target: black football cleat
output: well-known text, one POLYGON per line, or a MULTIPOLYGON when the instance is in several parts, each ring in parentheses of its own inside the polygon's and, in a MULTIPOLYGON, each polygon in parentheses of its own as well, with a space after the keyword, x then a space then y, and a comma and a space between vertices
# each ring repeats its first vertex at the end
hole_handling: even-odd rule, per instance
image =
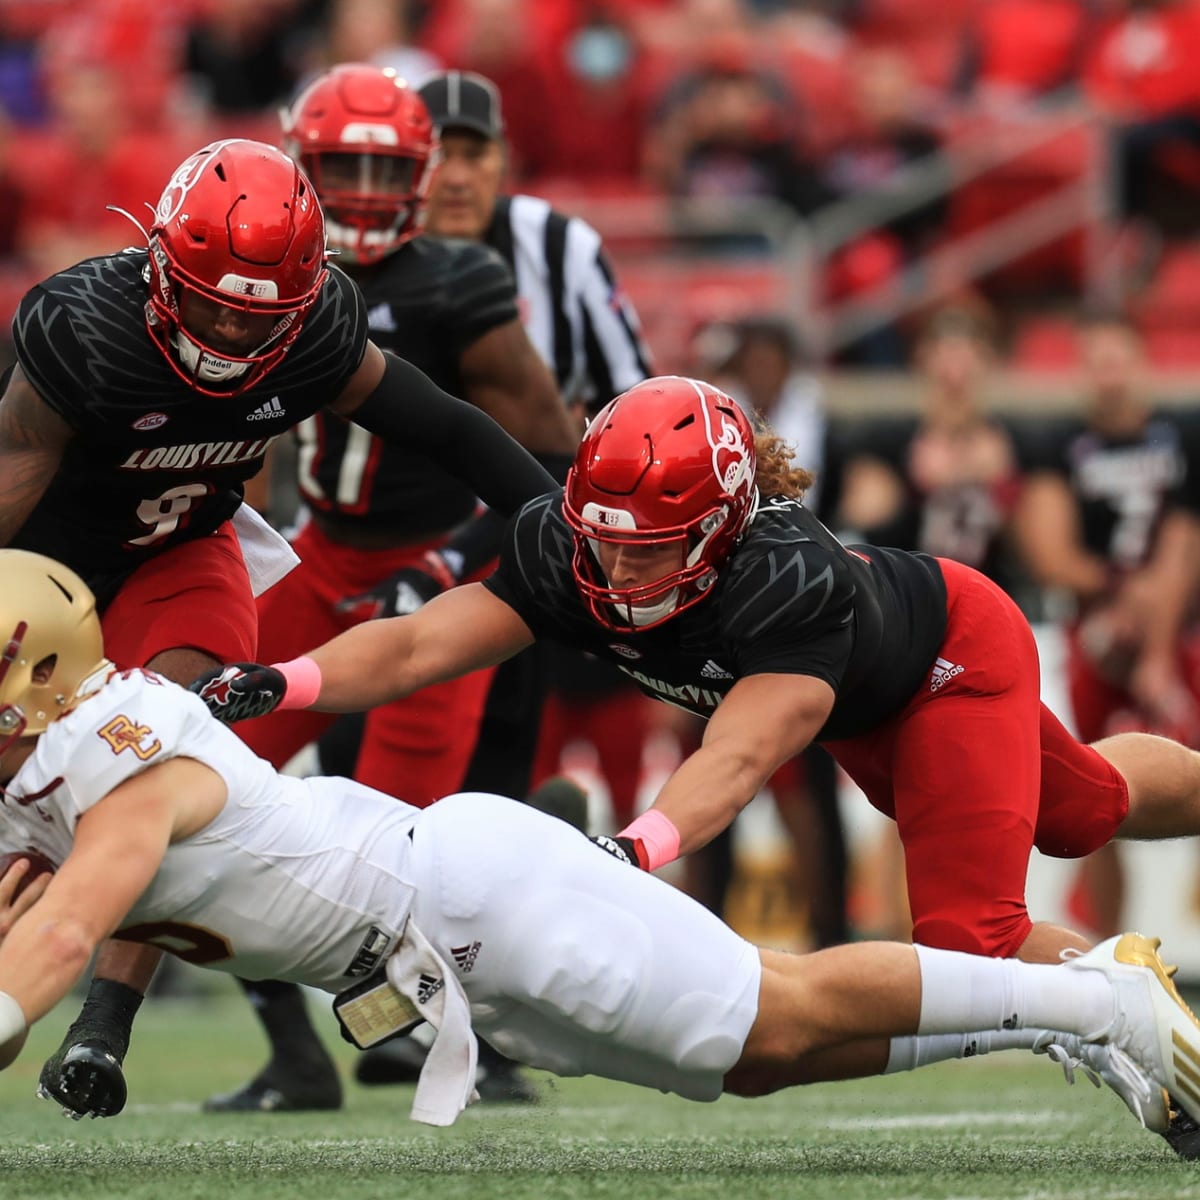
POLYGON ((1170 1118, 1168 1128, 1161 1134, 1178 1156, 1186 1160, 1200 1160, 1200 1125, 1184 1111, 1182 1107, 1173 1097, 1169 1097, 1170 1118))
POLYGON ((37 1090, 38 1097, 55 1101, 62 1106, 64 1116, 77 1120, 86 1116, 93 1118, 114 1116, 123 1110, 127 1099, 127 1087, 121 1064, 114 1055, 97 1043, 83 1041, 73 1046, 64 1054, 56 1078, 48 1078, 44 1071, 37 1090))
POLYGON ((367 1086, 417 1083, 426 1058, 427 1048, 409 1036, 401 1036, 362 1052, 355 1061, 354 1074, 357 1083, 367 1086))
POLYGON ((526 1104, 537 1104, 542 1099, 539 1091, 520 1071, 516 1062, 503 1055, 483 1039, 479 1039, 479 1049, 476 1085, 481 1101, 493 1103, 526 1104))
POLYGON ((257 1076, 239 1089, 209 1097, 202 1105, 203 1111, 211 1113, 244 1112, 272 1113, 279 1112, 331 1111, 342 1107, 342 1088, 335 1069, 329 1064, 320 1064, 320 1068, 307 1071, 280 1067, 273 1061, 257 1076))
POLYGON ((537 1104, 541 1102, 541 1093, 522 1073, 513 1062, 506 1062, 481 1066, 477 1073, 476 1088, 482 1101, 488 1103, 537 1104))

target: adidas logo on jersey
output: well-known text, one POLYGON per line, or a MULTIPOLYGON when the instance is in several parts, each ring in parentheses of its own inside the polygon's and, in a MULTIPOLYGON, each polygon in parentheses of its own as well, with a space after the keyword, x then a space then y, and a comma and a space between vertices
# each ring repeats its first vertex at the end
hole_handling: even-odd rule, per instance
POLYGON ((391 306, 385 302, 377 305, 369 310, 367 316, 368 328, 374 331, 395 332, 397 327, 391 306))
POLYGON ((963 672, 964 668, 960 665, 952 663, 938 656, 932 669, 930 679, 930 691, 935 692, 963 672))
POLYGON ((480 941, 475 941, 469 945, 457 947, 451 947, 451 953, 460 971, 465 974, 470 973, 474 965, 481 946, 480 941))
POLYGON ((701 676, 708 679, 733 679, 732 674, 710 659, 704 665, 701 669, 701 676))
POLYGON ((418 977, 417 998, 418 1004, 423 1006, 428 1004, 437 993, 444 985, 444 980, 423 973, 418 977))
POLYGON ((254 421, 272 419, 284 416, 286 412, 282 405, 278 395, 256 409, 247 416, 247 420, 254 421))

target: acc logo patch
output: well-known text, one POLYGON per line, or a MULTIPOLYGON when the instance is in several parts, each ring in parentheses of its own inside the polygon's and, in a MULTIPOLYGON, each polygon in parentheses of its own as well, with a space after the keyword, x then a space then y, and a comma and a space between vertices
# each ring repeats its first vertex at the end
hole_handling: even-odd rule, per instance
POLYGON ((610 644, 609 647, 612 651, 622 657, 633 660, 643 657, 642 652, 632 647, 621 644, 610 644))
POLYGON ((144 415, 132 423, 132 429, 139 431, 147 431, 159 428, 169 420, 167 414, 160 412, 153 412, 144 415))

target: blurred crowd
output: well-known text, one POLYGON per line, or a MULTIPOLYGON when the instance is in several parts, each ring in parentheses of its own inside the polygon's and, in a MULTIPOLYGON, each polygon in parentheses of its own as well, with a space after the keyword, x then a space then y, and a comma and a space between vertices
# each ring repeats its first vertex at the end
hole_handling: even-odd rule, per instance
MULTIPOLYGON (((5 320, 28 283, 87 255, 141 240, 122 210, 140 222, 176 162, 215 136, 278 137, 275 113, 312 74, 337 61, 367 61, 391 67, 414 82, 441 66, 475 70, 496 81, 504 101, 513 182, 552 199, 575 195, 706 201, 733 215, 750 202, 805 219, 866 195, 896 200, 871 228, 841 243, 821 260, 820 295, 831 302, 879 290, 952 234, 966 234, 1102 160, 1116 256, 1147 279, 1170 242, 1196 233, 1200 177, 1200 1, 1188 0, 176 0, 9 0, 0 7, 0 310, 5 320), (1102 139, 1048 144, 1039 162, 1015 153, 1007 171, 954 185, 956 167, 1019 128, 1066 114, 1092 120, 1102 139), (940 165, 947 183, 927 191, 940 165)), ((1079 293, 1087 266, 1083 239, 1067 236, 983 283, 1006 298, 1079 293)), ((845 350, 844 362, 897 367, 911 353, 914 326, 882 326, 845 350)), ((702 249, 748 254, 772 249, 743 222, 702 249)))

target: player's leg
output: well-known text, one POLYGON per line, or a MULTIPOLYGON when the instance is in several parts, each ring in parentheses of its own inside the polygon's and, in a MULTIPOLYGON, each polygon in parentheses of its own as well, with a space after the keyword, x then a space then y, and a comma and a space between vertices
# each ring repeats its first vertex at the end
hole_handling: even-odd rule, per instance
MULTIPOLYGON (((250 582, 237 538, 230 523, 211 535, 176 547, 136 570, 107 608, 102 619, 106 653, 121 667, 147 666, 183 685, 197 674, 223 662, 253 660, 257 652, 257 620, 250 582)), ((128 1048, 133 1020, 162 954, 157 948, 110 940, 99 951, 89 992, 79 1017, 70 1026, 59 1049, 43 1064, 38 1090, 75 1115, 113 1115, 123 1107, 126 1091, 121 1066, 128 1048)))
POLYGON ((1103 739, 1091 747, 1119 771, 1127 786, 1129 799, 1128 813, 1115 834, 1119 838, 1154 839, 1200 834, 1200 754, 1176 742, 1152 734, 1126 733, 1103 739))
POLYGON ((1076 1066, 1096 1074, 1113 1088, 1142 1124, 1161 1132, 1168 1118, 1163 1088, 1183 1087, 1188 1111, 1200 1109, 1200 1097, 1189 1081, 1188 1057, 1197 1054, 1200 1026, 1180 998, 1157 952, 1157 941, 1130 934, 1111 939, 1065 966, 989 958, 916 946, 914 960, 889 943, 863 943, 798 958, 764 952, 759 1013, 741 1059, 726 1081, 728 1089, 752 1096, 799 1083, 905 1069, 954 1057, 973 1057, 991 1050, 1026 1047, 1050 1053, 1072 1080, 1076 1066))
POLYGON ((899 717, 890 765, 896 822, 906 853, 906 875, 916 943, 979 954, 1022 957, 1029 961, 1057 961, 1063 947, 1087 948, 1088 942, 1070 930, 1030 920, 1023 891, 1038 822, 1043 778, 1042 716, 1036 643, 1026 620, 1008 597, 982 575, 944 563, 950 595, 948 629, 940 656, 962 670, 933 680, 899 717))

